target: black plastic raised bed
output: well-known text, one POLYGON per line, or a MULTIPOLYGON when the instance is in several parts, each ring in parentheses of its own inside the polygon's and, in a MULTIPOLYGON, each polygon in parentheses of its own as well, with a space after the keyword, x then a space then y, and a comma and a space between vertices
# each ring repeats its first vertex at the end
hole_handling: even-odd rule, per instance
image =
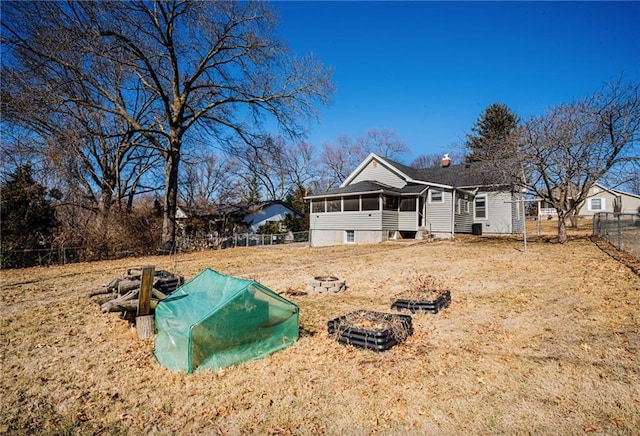
POLYGON ((328 321, 328 333, 341 343, 380 352, 385 351, 400 343, 413 333, 412 318, 408 315, 392 314, 360 310, 328 321), (363 319, 369 321, 372 325, 366 328, 361 321, 363 319))
POLYGON ((399 310, 405 309, 411 311, 412 313, 421 312, 425 312, 435 314, 441 310, 449 306, 451 302, 451 296, 450 291, 447 291, 434 300, 429 301, 427 300, 419 300, 397 299, 392 302, 391 308, 399 310))

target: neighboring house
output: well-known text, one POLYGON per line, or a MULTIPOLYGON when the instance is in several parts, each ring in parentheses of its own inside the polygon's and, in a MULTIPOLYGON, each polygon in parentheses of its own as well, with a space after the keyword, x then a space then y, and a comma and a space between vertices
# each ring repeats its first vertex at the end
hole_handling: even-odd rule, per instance
POLYGON ((202 223, 206 223, 204 233, 213 233, 218 229, 227 229, 228 232, 243 232, 255 233, 261 225, 272 223, 282 223, 287 215, 291 215, 301 219, 302 214, 292 208, 282 201, 266 201, 257 203, 230 205, 215 205, 209 209, 194 208, 179 206, 176 212, 176 220, 180 228, 185 229, 187 221, 191 219, 199 219, 202 223), (234 225, 232 223, 243 223, 246 228, 240 230, 237 228, 233 229, 227 228, 234 225))
POLYGON ((235 223, 242 222, 237 219, 241 215, 243 208, 238 205, 218 204, 206 208, 196 207, 178 206, 176 210, 176 224, 183 234, 187 234, 198 237, 215 235, 217 236, 231 232, 235 223))
POLYGON ((282 201, 277 200, 275 201, 267 201, 248 205, 245 211, 244 222, 249 226, 248 229, 249 233, 256 233, 259 227, 265 224, 280 223, 280 230, 287 230, 281 226, 287 215, 297 218, 302 218, 302 214, 282 201))
MULTIPOLYGON (((595 214, 601 212, 608 212, 613 213, 616 201, 619 201, 621 207, 620 212, 625 213, 638 213, 640 206, 640 195, 633 194, 613 189, 609 189, 597 182, 589 191, 585 203, 579 211, 578 216, 583 217, 591 217, 595 214)), ((539 216, 543 217, 548 216, 557 216, 557 211, 548 204, 541 202, 539 209, 539 216)))
POLYGON ((332 245, 342 243, 374 243, 397 238, 452 237, 457 233, 489 233, 502 234, 521 233, 524 220, 522 209, 522 191, 518 189, 510 176, 520 166, 510 161, 508 171, 489 162, 480 162, 458 165, 450 165, 448 160, 443 159, 443 166, 438 168, 416 169, 378 156, 372 153, 352 172, 339 188, 320 194, 306 197, 310 202, 310 242, 311 246, 332 245))

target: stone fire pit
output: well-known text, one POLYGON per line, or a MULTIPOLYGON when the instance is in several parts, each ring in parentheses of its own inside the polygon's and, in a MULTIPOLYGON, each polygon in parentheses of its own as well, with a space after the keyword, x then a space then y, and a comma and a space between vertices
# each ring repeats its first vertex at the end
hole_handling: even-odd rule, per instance
POLYGON ((331 292, 333 293, 344 292, 347 288, 345 280, 332 276, 319 276, 315 277, 307 282, 307 289, 309 293, 322 293, 331 292))

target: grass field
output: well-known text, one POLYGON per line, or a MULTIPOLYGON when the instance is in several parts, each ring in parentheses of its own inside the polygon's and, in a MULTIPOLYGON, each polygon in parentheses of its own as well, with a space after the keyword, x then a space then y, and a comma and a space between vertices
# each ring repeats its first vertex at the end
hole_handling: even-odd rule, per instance
POLYGON ((583 237, 590 229, 574 231, 565 246, 531 230, 526 254, 521 238, 464 237, 433 243, 397 243, 319 248, 240 248, 164 257, 140 258, 1 272, 0 309, 0 434, 319 434, 344 435, 381 434, 576 434, 586 432, 605 434, 637 434, 640 430, 640 277, 583 237), (294 346, 264 359, 214 372, 202 371, 191 375, 169 372, 153 360, 153 340, 140 341, 134 329, 115 314, 103 314, 85 294, 125 272, 126 268, 150 264, 190 278, 206 267, 231 275, 255 279, 301 306, 301 338, 294 346), (388 352, 376 353, 340 345, 327 337, 327 321, 357 308, 389 312, 393 296, 409 288, 414 274, 432 274, 451 290, 452 305, 438 314, 413 314, 414 334, 388 352), (349 288, 342 294, 299 295, 311 277, 331 274, 345 279, 349 288))

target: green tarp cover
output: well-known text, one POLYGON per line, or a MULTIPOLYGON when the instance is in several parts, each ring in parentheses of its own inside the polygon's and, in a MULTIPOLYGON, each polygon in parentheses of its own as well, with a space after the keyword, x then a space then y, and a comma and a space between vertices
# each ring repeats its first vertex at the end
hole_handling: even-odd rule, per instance
POLYGON ((155 311, 155 319, 157 330, 154 355, 160 364, 172 370, 191 373, 197 369, 206 368, 214 370, 264 357, 295 343, 299 334, 299 307, 255 281, 224 275, 210 269, 206 269, 159 303, 155 311))

